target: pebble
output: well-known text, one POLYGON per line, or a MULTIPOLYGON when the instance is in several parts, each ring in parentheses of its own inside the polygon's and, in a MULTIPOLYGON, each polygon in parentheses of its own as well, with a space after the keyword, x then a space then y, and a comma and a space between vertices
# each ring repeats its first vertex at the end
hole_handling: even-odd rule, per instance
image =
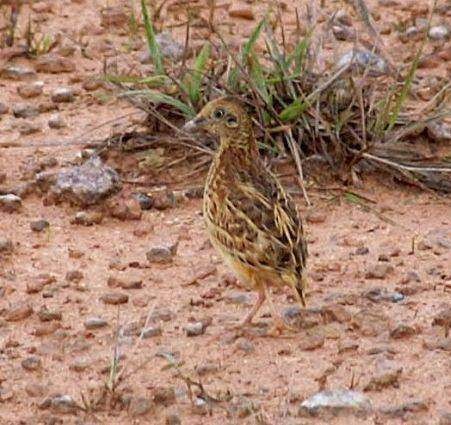
POLYGON ((61 321, 62 319, 62 312, 50 310, 44 306, 38 311, 38 316, 41 321, 44 322, 57 321, 61 321))
POLYGON ((13 115, 17 118, 31 118, 35 117, 39 115, 39 110, 33 105, 20 103, 13 106, 13 115))
POLYGON ((196 373, 200 376, 204 376, 219 371, 219 365, 215 362, 207 360, 208 361, 205 361, 199 365, 197 365, 195 369, 196 373))
POLYGON ((45 393, 46 391, 46 386, 38 382, 28 382, 25 387, 25 391, 28 396, 34 398, 38 397, 42 397, 45 393))
POLYGON ((74 224, 87 226, 91 226, 95 224, 99 224, 102 222, 103 218, 103 213, 96 211, 80 211, 75 214, 75 215, 71 220, 71 224, 74 224))
POLYGON ((205 333, 206 328, 202 322, 193 322, 195 323, 190 323, 186 325, 184 329, 188 337, 197 336, 201 335, 205 333))
POLYGON ((74 371, 77 372, 82 372, 86 370, 91 366, 91 362, 86 358, 77 358, 79 359, 75 359, 69 366, 69 369, 74 371))
POLYGON ((303 417, 310 416, 320 417, 327 416, 336 416, 340 414, 353 415, 361 416, 369 414, 372 410, 372 404, 370 399, 363 394, 357 391, 342 389, 336 389, 334 390, 325 390, 315 394, 302 402, 298 411, 298 415, 303 417))
POLYGON ((166 407, 171 405, 175 403, 176 401, 176 395, 175 391, 173 387, 167 387, 159 386, 161 387, 156 387, 154 390, 153 397, 153 401, 157 404, 158 404, 162 405, 166 407))
POLYGON ((49 118, 48 123, 49 128, 56 129, 61 129, 67 127, 67 123, 66 122, 60 114, 54 114, 49 118))
POLYGON ((441 312, 437 313, 433 319, 432 324, 434 326, 440 326, 449 329, 451 328, 451 307, 448 306, 440 311, 441 312))
POLYGON ((335 21, 336 21, 343 25, 348 26, 352 26, 352 20, 348 13, 345 10, 341 9, 336 12, 334 16, 335 21))
POLYGON ((438 26, 433 26, 429 29, 429 33, 428 34, 429 38, 436 41, 440 41, 448 39, 450 35, 450 32, 448 28, 444 25, 440 25, 438 26))
POLYGON ((5 67, 0 70, 0 77, 13 80, 28 80, 36 78, 36 72, 32 69, 16 65, 10 65, 5 67))
POLYGON ((5 104, 1 102, 0 103, 0 115, 3 115, 9 112, 9 107, 5 104))
POLYGON ((12 240, 7 238, 0 237, 0 253, 5 254, 11 254, 14 248, 12 240))
POLYGON ((152 404, 150 400, 144 397, 132 397, 130 401, 129 409, 129 413, 132 417, 143 416, 150 412, 152 408, 152 404))
POLYGON ((31 356, 22 360, 21 364, 24 369, 28 371, 35 371, 42 368, 42 361, 39 357, 35 356, 31 356))
POLYGON ((177 252, 178 242, 176 242, 170 245, 165 245, 152 247, 146 254, 147 260, 151 263, 159 263, 163 264, 172 263, 173 259, 177 252))
POLYGON ((66 281, 71 282, 76 282, 76 283, 80 282, 83 278, 84 277, 83 273, 79 270, 71 270, 67 272, 65 277, 66 281))
POLYGON ((423 412, 428 410, 428 402, 421 400, 414 400, 394 406, 382 407, 378 410, 383 414, 395 418, 402 418, 408 413, 414 413, 423 412))
POLYGON ((404 300, 406 298, 402 293, 389 291, 387 289, 383 288, 376 287, 364 292, 362 296, 374 302, 378 302, 385 301, 396 303, 404 300))
POLYGON ((429 137, 434 141, 440 143, 451 142, 451 125, 443 121, 438 120, 434 120, 427 124, 427 129, 429 137))
POLYGON ((142 280, 128 280, 126 281, 118 279, 113 276, 110 276, 107 281, 107 285, 110 287, 119 287, 123 289, 141 289, 142 287, 142 280))
POLYGON ((0 210, 10 213, 19 211, 22 205, 22 200, 19 196, 12 194, 7 194, 5 195, 0 195, 0 210))
POLYGON ((104 7, 101 11, 101 25, 104 27, 122 27, 126 26, 129 22, 130 18, 123 7, 119 6, 113 7, 104 7))
POLYGON ((235 292, 236 293, 229 294, 224 297, 225 302, 229 304, 240 305, 251 305, 252 303, 252 297, 249 293, 235 292))
POLYGON ((78 411, 78 407, 76 403, 70 395, 59 395, 50 399, 50 406, 53 411, 57 413, 66 414, 74 414, 78 411))
POLYGON ((308 212, 305 216, 306 221, 313 224, 318 224, 326 222, 327 216, 325 212, 312 210, 308 212))
POLYGON ((74 89, 66 87, 59 87, 55 89, 54 89, 51 94, 51 100, 56 103, 69 103, 74 101, 75 99, 75 93, 74 89))
POLYGON ((390 387, 399 387, 399 379, 402 373, 402 367, 393 366, 389 365, 390 366, 383 366, 376 374, 371 377, 369 381, 364 388, 364 391, 380 391, 385 388, 390 387))
POLYGON ((149 326, 142 331, 142 338, 144 339, 156 337, 162 335, 162 329, 160 326, 156 325, 154 326, 149 326))
POLYGON ((235 5, 234 6, 233 1, 231 5, 229 8, 228 13, 230 17, 239 18, 247 20, 254 20, 255 16, 252 8, 235 5))
MULTIPOLYGON (((53 196, 60 200, 66 200, 71 203, 83 206, 93 205, 99 202, 113 193, 117 192, 121 187, 121 181, 117 172, 110 167, 105 165, 96 155, 81 165, 61 170, 57 175, 50 189, 53 196)), ((37 177, 37 179, 43 178, 40 173, 37 177)))
POLYGON ((322 347, 323 346, 325 341, 325 337, 324 336, 319 334, 313 333, 314 334, 307 335, 303 337, 299 345, 299 349, 305 351, 310 351, 315 350, 322 347))
POLYGON ((106 320, 99 317, 90 317, 86 319, 84 323, 84 327, 89 330, 99 329, 108 326, 108 322, 106 320))
POLYGON ((48 229, 50 226, 49 222, 46 220, 40 219, 42 220, 37 220, 30 223, 30 229, 35 232, 41 232, 44 230, 48 229))
POLYGON ((178 414, 176 413, 168 413, 165 418, 165 425, 181 425, 182 423, 182 422, 178 414))
POLYGON ((63 57, 57 55, 52 53, 39 56, 36 63, 36 67, 35 67, 38 72, 51 73, 56 73, 75 72, 76 68, 75 62, 70 59, 63 57))
POLYGON ((384 59, 377 55, 371 52, 366 50, 353 49, 346 52, 341 56, 337 62, 337 67, 341 68, 347 65, 351 64, 359 68, 361 71, 368 70, 369 75, 374 76, 378 76, 386 74, 388 71, 388 66, 384 59))
POLYGON ((31 122, 27 121, 24 121, 19 123, 17 127, 20 134, 23 135, 28 135, 36 133, 41 131, 42 129, 41 125, 38 123, 31 122))
POLYGON ((243 337, 239 338, 238 338, 235 344, 237 349, 247 354, 249 354, 255 351, 255 347, 253 343, 248 339, 243 337))
POLYGON ((113 305, 117 305, 127 303, 130 297, 126 294, 114 292, 110 292, 112 293, 107 293, 101 296, 100 300, 106 304, 113 305))
POLYGON ((332 32, 334 36, 337 40, 344 41, 354 40, 356 35, 354 30, 348 27, 347 27, 340 25, 333 25, 332 28, 332 32))
POLYGON ((148 210, 152 208, 153 204, 153 199, 149 196, 143 193, 139 193, 135 195, 135 196, 142 210, 148 210))
POLYGON ((414 335, 418 333, 417 332, 415 328, 409 325, 403 324, 398 324, 397 326, 393 328, 390 332, 390 337, 394 339, 400 339, 409 337, 414 335))
POLYGON ((31 316, 33 312, 33 308, 30 304, 26 303, 19 302, 19 303, 12 305, 6 312, 4 316, 6 321, 11 322, 18 321, 22 320, 31 316))
POLYGON ((26 84, 19 86, 18 85, 17 91, 20 96, 24 98, 31 98, 35 97, 40 96, 43 92, 44 83, 41 81, 37 81, 37 82, 26 84))
POLYGON ((172 320, 175 316, 175 314, 168 308, 163 307, 159 307, 154 309, 150 317, 150 320, 154 321, 158 321, 160 320, 164 322, 168 322, 172 320))
POLYGON ((394 270, 393 266, 389 264, 383 263, 377 263, 369 266, 365 275, 365 278, 370 279, 384 279, 390 273, 394 270))

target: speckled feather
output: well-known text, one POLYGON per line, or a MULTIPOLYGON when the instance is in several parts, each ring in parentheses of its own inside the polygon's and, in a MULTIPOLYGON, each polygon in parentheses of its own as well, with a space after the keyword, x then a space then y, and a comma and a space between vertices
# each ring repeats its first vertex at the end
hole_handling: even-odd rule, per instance
POLYGON ((212 108, 222 102, 224 108, 240 115, 239 128, 232 134, 220 134, 220 144, 207 178, 204 200, 204 213, 208 231, 213 243, 239 275, 251 285, 258 285, 258 280, 264 280, 266 284, 291 286, 295 291, 298 299, 305 305, 305 268, 307 256, 307 246, 304 238, 302 223, 293 200, 287 195, 277 178, 268 170, 258 154, 255 140, 252 133, 252 125, 243 108, 233 100, 222 99, 213 103, 212 108))

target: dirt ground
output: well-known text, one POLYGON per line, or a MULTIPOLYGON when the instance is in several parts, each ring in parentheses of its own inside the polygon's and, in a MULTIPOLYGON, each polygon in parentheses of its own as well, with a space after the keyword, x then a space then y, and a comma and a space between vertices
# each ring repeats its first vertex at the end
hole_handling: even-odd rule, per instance
MULTIPOLYGON (((274 338, 265 334, 272 319, 267 305, 263 308, 250 335, 239 335, 226 329, 248 312, 257 294, 247 291, 234 279, 208 241, 201 214, 201 200, 183 197, 171 208, 138 211, 132 199, 137 185, 126 180, 118 200, 131 205, 132 214, 116 219, 103 210, 101 223, 89 227, 72 223, 79 208, 64 203, 56 205, 26 183, 41 169, 55 170, 73 161, 86 141, 100 139, 136 124, 144 115, 95 80, 104 71, 146 75, 152 67, 139 61, 146 48, 142 30, 132 36, 127 17, 107 22, 100 12, 107 6, 129 13, 130 2, 76 0, 55 2, 43 0, 22 8, 14 47, 0 50, 0 68, 13 64, 25 69, 42 69, 31 76, 0 77, 0 103, 5 106, 0 118, 0 188, 22 186, 22 206, 15 212, 0 210, 0 424, 255 424, 451 424, 451 340, 448 334, 451 311, 451 219, 449 198, 398 184, 384 177, 365 179, 363 188, 351 189, 371 200, 369 209, 348 201, 338 182, 328 191, 309 184, 310 208, 300 196, 297 200, 306 223, 310 252, 308 306, 300 315, 288 290, 273 294, 278 309, 295 320, 298 332, 274 338), (321 390, 343 388, 359 391, 371 400, 372 410, 365 416, 339 414, 328 417, 302 417, 297 414, 301 402, 321 390), (40 60, 15 56, 29 17, 42 33, 61 37, 53 53, 64 62, 53 74, 38 66, 40 60), (165 265, 148 261, 147 251, 177 243, 176 252, 165 265), (115 354, 122 379, 113 393, 105 389, 115 354), (69 102, 51 101, 55 89, 66 87, 75 90, 69 102), (35 112, 18 119, 13 112, 21 104, 32 105, 35 112), (30 224, 43 219, 50 225, 42 231, 33 231, 30 224), (188 382, 202 383, 202 388, 192 386, 193 401, 188 390, 188 382), (49 119, 63 124, 49 126, 49 119), (35 90, 33 97, 23 94, 35 90)), ((421 39, 400 37, 400 31, 427 16, 427 1, 383 0, 368 3, 394 62, 403 64, 414 56, 421 39)), ((232 46, 247 35, 270 6, 269 2, 218 3, 217 17, 232 46), (230 16, 230 8, 247 11, 248 19, 230 16)), ((420 80, 429 83, 450 74, 449 41, 431 42, 425 49, 432 59, 418 70, 420 80)), ((183 41, 184 2, 169 1, 162 9, 162 21, 183 41)), ((334 2, 324 8, 325 17, 337 10, 345 10, 356 29, 363 32, 353 9, 346 2, 334 2)), ((432 20, 435 25, 450 24, 450 9, 443 0, 432 20)), ((288 35, 295 26, 294 4, 284 2, 283 13, 288 35)), ((332 52, 342 51, 353 43, 328 39, 325 46, 332 52)), ((199 44, 205 39, 206 27, 193 28, 193 42, 199 44)), ((167 187, 179 190, 199 184, 199 179, 167 187)), ((8 7, 1 7, 0 29, 7 24, 8 7)), ((203 2, 188 2, 199 5, 201 17, 209 14, 203 2)), ((434 95, 433 89, 422 92, 426 101, 434 95)))

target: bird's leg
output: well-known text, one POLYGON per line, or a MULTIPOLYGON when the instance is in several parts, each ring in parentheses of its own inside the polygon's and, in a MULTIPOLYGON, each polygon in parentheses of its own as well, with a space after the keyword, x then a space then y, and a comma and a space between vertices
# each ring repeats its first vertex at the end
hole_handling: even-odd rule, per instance
POLYGON ((269 303, 272 314, 273 320, 274 320, 274 324, 272 328, 268 333, 268 335, 280 335, 283 330, 295 331, 295 329, 288 325, 283 318, 276 308, 272 300, 271 294, 268 291, 270 290, 264 285, 265 293, 269 303))
POLYGON ((257 301, 249 313, 243 321, 240 326, 244 327, 245 326, 249 325, 252 321, 253 318, 258 311, 259 310, 266 299, 266 294, 265 285, 264 284, 258 286, 258 297, 257 301))

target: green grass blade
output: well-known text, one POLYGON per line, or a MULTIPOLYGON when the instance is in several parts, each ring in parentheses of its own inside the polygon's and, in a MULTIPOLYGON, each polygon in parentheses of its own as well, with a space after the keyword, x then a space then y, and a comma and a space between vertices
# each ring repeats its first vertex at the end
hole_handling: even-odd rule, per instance
POLYGON ((390 131, 392 129, 396 122, 402 107, 410 91, 415 73, 418 67, 420 56, 422 52, 423 48, 420 48, 417 53, 410 67, 407 75, 403 85, 401 91, 397 97, 394 107, 392 111, 390 111, 387 131, 390 131))
POLYGON ((193 105, 199 102, 201 95, 201 87, 202 79, 205 73, 206 68, 211 54, 211 44, 208 42, 204 44, 195 61, 191 77, 186 84, 187 85, 189 97, 193 105))
POLYGON ((166 104, 174 107, 182 112, 187 118, 191 118, 195 116, 195 112, 192 107, 177 99, 169 95, 167 95, 155 90, 147 89, 145 90, 131 90, 125 93, 124 92, 124 96, 133 96, 137 95, 140 96, 144 96, 153 103, 158 104, 166 104))
POLYGON ((143 18, 146 34, 148 47, 150 55, 154 63, 156 73, 161 75, 165 75, 165 71, 163 61, 163 56, 159 45, 156 39, 154 28, 149 15, 145 0, 141 0, 141 6, 143 18))
POLYGON ((279 115, 279 117, 283 122, 292 121, 298 119, 308 107, 309 103, 297 97, 293 102, 283 109, 279 115))
POLYGON ((242 56, 243 59, 247 59, 260 35, 263 28, 266 23, 266 18, 263 18, 258 24, 252 33, 250 37, 243 47, 242 56))
POLYGON ((263 68, 258 59, 257 55, 253 51, 249 56, 248 61, 248 65, 250 73, 250 76, 255 86, 262 96, 264 98, 265 102, 269 104, 271 101, 270 95, 267 86, 266 80, 264 74, 263 68))
POLYGON ((301 40, 299 42, 296 46, 293 52, 290 56, 287 61, 289 66, 294 62, 294 69, 293 74, 299 74, 302 72, 304 65, 308 47, 309 45, 309 40, 307 36, 301 40))

